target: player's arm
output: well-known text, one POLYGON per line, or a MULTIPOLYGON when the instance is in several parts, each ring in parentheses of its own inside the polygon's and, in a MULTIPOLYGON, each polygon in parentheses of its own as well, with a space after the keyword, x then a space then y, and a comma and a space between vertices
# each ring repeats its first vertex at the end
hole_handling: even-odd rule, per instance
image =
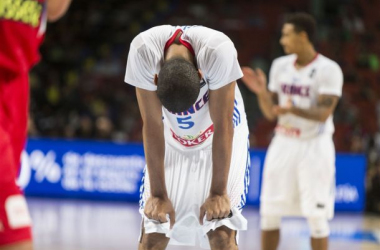
POLYGON ((290 106, 289 112, 300 117, 320 122, 325 122, 328 118, 334 111, 336 107, 342 92, 343 80, 343 74, 341 69, 338 64, 334 63, 321 69, 320 81, 317 86, 318 86, 318 92, 317 105, 312 107, 308 109, 303 109, 295 107, 288 101, 288 106, 290 106))
POLYGON ((267 119, 272 121, 277 118, 277 114, 274 112, 273 107, 278 104, 278 97, 277 93, 269 91, 267 88, 267 80, 264 72, 260 69, 254 70, 248 67, 241 67, 244 74, 242 80, 249 90, 255 93, 257 96, 260 109, 263 114, 267 119))
POLYGON ((169 201, 165 183, 164 164, 165 145, 164 140, 164 127, 162 119, 162 105, 157 96, 156 91, 150 91, 138 88, 136 88, 136 93, 139 107, 143 122, 143 139, 146 162, 148 169, 151 193, 151 197, 147 202, 145 206, 145 213, 148 218, 162 222, 166 222, 166 214, 169 214, 170 217, 171 227, 174 223, 175 219, 174 210, 170 201, 169 201))
POLYGON ((339 96, 329 95, 319 95, 318 97, 317 104, 316 106, 308 109, 302 109, 291 105, 289 111, 289 113, 291 113, 300 117, 311 120, 321 122, 325 122, 328 118, 334 111, 336 107, 339 100, 339 96))
POLYGON ((56 21, 62 17, 65 14, 69 7, 71 2, 71 0, 48 0, 47 3, 47 13, 48 21, 52 22, 56 21))
POLYGON ((215 218, 226 218, 230 212, 230 201, 227 192, 227 185, 231 159, 232 149, 232 144, 234 132, 233 123, 233 115, 235 91, 236 82, 235 81, 217 90, 210 90, 210 100, 209 104, 210 110, 210 114, 214 128, 214 132, 212 146, 212 159, 213 163, 211 187, 209 196, 204 204, 201 208, 200 219, 200 223, 203 224, 203 218, 206 212, 207 220, 215 218))
POLYGON ((273 108, 274 108, 275 105, 278 105, 278 97, 277 93, 271 92, 267 90, 263 93, 257 96, 260 109, 264 115, 266 119, 270 120, 271 121, 275 120, 277 118, 277 114, 275 113, 273 108))

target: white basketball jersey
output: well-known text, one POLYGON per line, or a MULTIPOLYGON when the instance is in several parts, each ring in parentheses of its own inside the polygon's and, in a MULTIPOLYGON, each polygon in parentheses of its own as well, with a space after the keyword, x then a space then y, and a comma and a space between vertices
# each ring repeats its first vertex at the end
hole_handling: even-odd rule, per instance
MULTIPOLYGON (((308 109, 317 105, 317 96, 323 94, 328 95, 341 96, 343 83, 343 75, 341 69, 338 64, 322 55, 317 53, 316 58, 306 66, 300 69, 295 68, 296 55, 289 55, 278 58, 273 63, 270 71, 269 80, 269 90, 278 94, 279 102, 279 106, 284 106, 290 98, 295 106, 302 109, 308 109)), ((299 138, 311 138, 324 133, 333 134, 334 130, 333 119, 332 115, 328 118, 326 122, 319 122, 304 118, 291 114, 279 115, 276 132, 288 136, 299 138)))
MULTIPOLYGON (((156 91, 157 87, 154 83, 154 78, 155 74, 159 75, 160 69, 164 62, 164 51, 175 39, 179 32, 183 32, 179 40, 195 56, 198 67, 202 72, 203 78, 200 82, 201 87, 199 95, 196 101, 190 109, 184 112, 178 113, 172 113, 163 107, 163 118, 166 142, 182 150, 198 149, 207 146, 212 142, 213 131, 213 124, 210 117, 209 108, 209 90, 216 90, 242 77, 242 73, 237 58, 237 53, 233 43, 226 35, 218 31, 201 26, 176 26, 165 25, 155 27, 141 33, 132 41, 128 57, 125 82, 136 87, 152 91, 156 91)), ((235 103, 233 119, 235 130, 242 128, 248 131, 243 101, 237 85, 235 91, 235 103)))

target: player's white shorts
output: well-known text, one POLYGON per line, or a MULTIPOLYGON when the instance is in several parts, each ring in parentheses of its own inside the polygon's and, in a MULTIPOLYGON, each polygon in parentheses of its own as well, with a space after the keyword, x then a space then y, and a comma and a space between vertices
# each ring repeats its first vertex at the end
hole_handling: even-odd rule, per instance
POLYGON ((315 138, 304 140, 286 137, 282 135, 276 135, 270 144, 265 161, 262 187, 260 213, 263 216, 293 216, 316 217, 331 219, 334 213, 335 175, 335 148, 332 139, 332 135, 321 135, 315 138))
POLYGON ((250 159, 248 150, 249 146, 248 137, 248 131, 240 132, 235 131, 230 169, 227 190, 230 198, 232 211, 232 217, 219 220, 206 221, 204 218, 204 226, 200 225, 199 220, 200 208, 209 194, 210 186, 212 178, 212 149, 211 145, 202 150, 184 151, 180 151, 167 144, 165 150, 165 178, 167 191, 176 213, 176 221, 172 230, 169 229, 169 223, 165 223, 161 224, 156 221, 148 219, 143 213, 144 205, 150 195, 150 189, 148 171, 145 171, 144 183, 141 190, 142 194, 140 202, 140 212, 143 217, 145 233, 163 233, 170 238, 169 244, 176 245, 184 245, 195 246, 199 244, 202 248, 210 248, 206 233, 221 226, 226 226, 233 230, 247 230, 247 221, 241 213, 242 208, 245 204, 246 195, 248 188, 250 159))

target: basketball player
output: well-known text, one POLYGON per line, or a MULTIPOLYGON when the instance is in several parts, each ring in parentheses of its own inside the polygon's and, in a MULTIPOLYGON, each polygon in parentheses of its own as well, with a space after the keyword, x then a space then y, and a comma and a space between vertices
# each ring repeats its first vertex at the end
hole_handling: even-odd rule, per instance
POLYGON ((279 58, 274 61, 270 71, 268 91, 266 85, 266 78, 263 72, 259 69, 255 71, 249 68, 243 68, 244 75, 243 81, 249 89, 257 94, 260 108, 266 118, 270 120, 278 119, 274 137, 267 152, 264 169, 260 211, 261 215, 262 241, 262 250, 273 250, 277 248, 279 240, 280 219, 285 216, 302 216, 306 218, 310 228, 312 249, 317 250, 327 249, 329 232, 328 220, 333 217, 334 205, 335 171, 335 152, 332 136, 334 129, 332 115, 342 91, 343 79, 342 72, 338 64, 315 51, 313 44, 316 26, 315 21, 310 15, 302 13, 296 13, 288 16, 283 26, 280 42, 287 55, 279 58))
POLYGON ((139 34, 131 43, 127 65, 125 81, 135 87, 143 123, 143 138, 147 164, 140 205, 143 218, 139 249, 165 249, 168 243, 178 245, 196 245, 200 243, 201 247, 215 249, 237 249, 238 230, 245 230, 247 222, 241 213, 247 189, 249 160, 248 147, 248 129, 242 97, 236 85, 236 80, 242 77, 234 45, 230 39, 222 33, 202 26, 176 26, 165 25, 155 27, 139 34))
POLYGON ((26 140, 29 94, 28 73, 30 69, 39 59, 38 49, 44 35, 46 18, 51 21, 56 20, 66 12, 71 0, 2 0, 0 6, 0 35, 1 39, 0 46, 0 250, 32 250, 31 222, 25 199, 16 183, 20 165, 20 155, 26 140))

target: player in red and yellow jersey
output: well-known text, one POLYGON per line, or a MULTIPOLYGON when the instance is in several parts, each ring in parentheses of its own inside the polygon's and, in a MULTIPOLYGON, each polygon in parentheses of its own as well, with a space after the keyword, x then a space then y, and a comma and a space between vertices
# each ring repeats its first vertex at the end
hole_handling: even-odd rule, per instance
POLYGON ((39 60, 39 47, 44 37, 46 26, 46 21, 55 21, 64 15, 72 0, 0 0, 0 35, 1 39, 0 54, 0 250, 32 250, 31 222, 25 199, 16 183, 16 178, 19 172, 20 162, 20 155, 26 140, 29 97, 29 90, 28 75, 29 71, 39 60))

